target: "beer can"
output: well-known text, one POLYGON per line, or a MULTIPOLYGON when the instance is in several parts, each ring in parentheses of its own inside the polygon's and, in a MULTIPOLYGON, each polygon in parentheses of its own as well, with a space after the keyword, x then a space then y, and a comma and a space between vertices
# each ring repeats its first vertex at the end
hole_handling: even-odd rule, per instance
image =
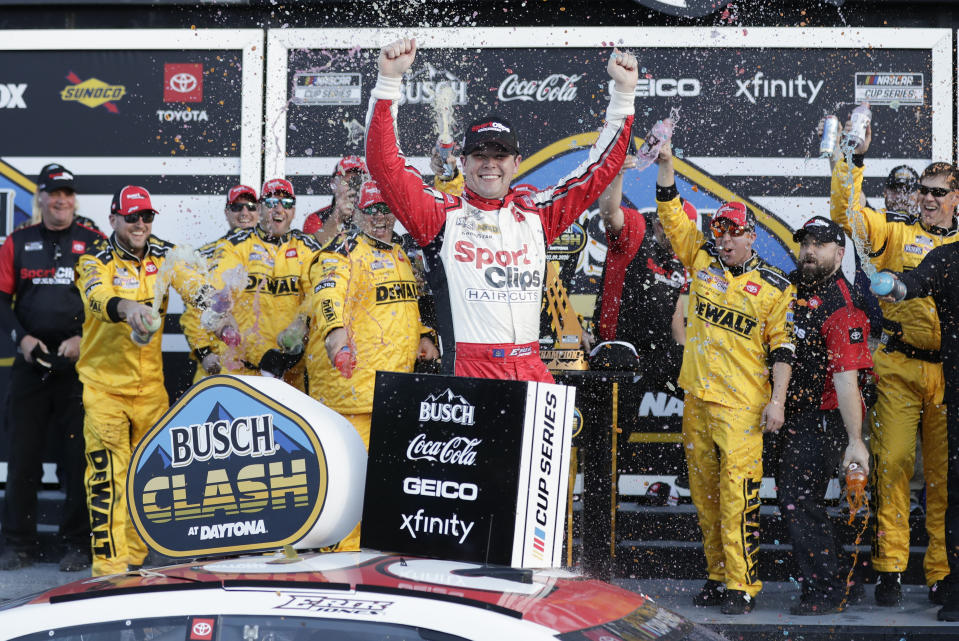
POLYGON ((819 151, 821 157, 831 157, 835 153, 838 142, 839 124, 839 119, 833 115, 829 115, 824 119, 823 130, 819 151))

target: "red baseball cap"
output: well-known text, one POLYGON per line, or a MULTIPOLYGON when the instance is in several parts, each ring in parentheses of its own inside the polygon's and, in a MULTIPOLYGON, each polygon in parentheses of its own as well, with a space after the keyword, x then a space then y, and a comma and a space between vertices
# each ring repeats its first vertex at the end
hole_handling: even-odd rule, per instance
POLYGON ((276 178, 266 181, 264 184, 261 193, 263 197, 279 192, 285 192, 291 196, 295 196, 292 184, 288 180, 281 178, 276 178))
POLYGON ((227 204, 233 204, 241 196, 246 195, 250 197, 253 201, 257 201, 257 195, 255 189, 249 186, 240 184, 231 188, 228 193, 227 204))
POLYGON ((148 211, 152 211, 158 213, 152 205, 151 197, 148 191, 143 187, 131 185, 126 185, 115 193, 111 205, 111 214, 123 216, 137 212, 148 211))
POLYGON ((712 221, 714 223, 722 219, 726 219, 739 227, 746 227, 751 228, 755 226, 756 219, 754 214, 748 209, 744 203, 736 201, 732 201, 722 205, 713 216, 712 221))
POLYGON ((386 204, 381 192, 375 182, 371 181, 367 181, 362 187, 358 205, 359 209, 365 209, 379 203, 386 204))
POLYGON ((344 175, 350 171, 358 171, 363 173, 367 173, 367 168, 362 158, 356 155, 344 156, 337 164, 334 175, 344 175))

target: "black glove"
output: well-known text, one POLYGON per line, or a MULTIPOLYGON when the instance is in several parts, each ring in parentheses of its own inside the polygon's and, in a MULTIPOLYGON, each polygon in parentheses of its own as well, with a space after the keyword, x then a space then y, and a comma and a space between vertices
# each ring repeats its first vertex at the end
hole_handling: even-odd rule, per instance
POLYGON ((302 351, 296 354, 290 354, 277 349, 269 349, 263 356, 259 364, 258 369, 279 378, 289 369, 298 363, 302 357, 303 353, 302 351))

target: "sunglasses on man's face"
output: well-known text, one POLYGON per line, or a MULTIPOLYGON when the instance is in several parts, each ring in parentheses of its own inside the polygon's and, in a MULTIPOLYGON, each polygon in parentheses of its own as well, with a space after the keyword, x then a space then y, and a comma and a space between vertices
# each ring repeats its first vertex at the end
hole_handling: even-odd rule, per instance
POLYGON ((142 219, 144 223, 149 224, 153 222, 156 212, 152 211, 143 211, 124 215, 123 218, 126 223, 131 224, 135 224, 137 221, 142 219))
POLYGON ((244 208, 248 211, 253 212, 257 211, 257 204, 254 202, 239 202, 235 203, 232 203, 228 205, 229 210, 233 212, 241 212, 244 208))
POLYGON ((945 188, 931 187, 919 184, 918 189, 919 194, 924 196, 930 194, 936 198, 943 198, 953 191, 945 188))
POLYGON ((296 201, 294 197, 265 197, 262 201, 265 206, 271 209, 280 206, 286 209, 290 209, 294 207, 296 201))
POLYGON ((740 226, 725 220, 714 222, 709 226, 714 237, 719 238, 727 233, 731 236, 735 237, 739 237, 751 231, 750 226, 740 226))

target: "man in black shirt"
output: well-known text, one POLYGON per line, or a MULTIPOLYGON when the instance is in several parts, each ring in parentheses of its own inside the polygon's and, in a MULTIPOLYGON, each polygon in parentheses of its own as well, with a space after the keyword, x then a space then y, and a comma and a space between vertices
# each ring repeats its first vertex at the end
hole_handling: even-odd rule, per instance
POLYGON ((842 460, 843 470, 854 462, 868 472, 869 454, 861 435, 864 407, 859 385, 860 373, 871 369, 873 364, 866 339, 870 324, 853 290, 840 269, 844 250, 844 235, 839 225, 819 215, 809 220, 793 234, 800 247, 798 268, 789 276, 798 290, 794 312, 796 355, 787 393, 785 422, 778 435, 779 458, 776 476, 778 504, 792 543, 793 557, 801 578, 802 594, 799 603, 791 608, 792 614, 813 615, 842 610, 846 603, 846 582, 839 556, 840 547, 823 503, 828 481, 836 475, 845 435, 848 440, 842 460))
MULTIPOLYGON (((635 157, 628 156, 620 172, 599 198, 598 202, 605 229, 608 249, 603 271, 602 286, 593 317, 598 341, 628 341, 636 350, 645 380, 652 386, 662 387, 667 383, 675 384, 681 366, 685 333, 684 315, 679 295, 687 290, 687 272, 675 255, 655 211, 644 214, 622 205, 623 172, 635 165, 635 157)), ((695 218, 695 211, 688 202, 683 204, 688 214, 695 218)))
POLYGON ((959 621, 959 243, 950 243, 936 248, 929 252, 914 270, 898 275, 903 288, 879 299, 890 302, 932 296, 937 309, 941 333, 941 353, 945 385, 943 401, 947 408, 947 429, 948 449, 947 472, 947 506, 945 520, 945 537, 950 573, 944 581, 946 590, 943 607, 939 610, 938 619, 945 621, 959 621))
POLYGON ((77 571, 90 566, 89 538, 90 526, 85 502, 82 388, 76 372, 84 307, 74 282, 76 261, 102 234, 78 223, 75 218, 76 201, 74 176, 59 164, 50 164, 41 169, 37 184, 41 222, 15 230, 0 247, 0 328, 11 336, 19 351, 12 368, 9 393, 12 425, 2 529, 6 545, 0 557, 1 570, 12 570, 31 565, 38 556, 37 524, 37 503, 46 435, 53 434, 59 455, 57 474, 66 497, 61 517, 59 534, 67 550, 60 564, 61 571, 77 571))

